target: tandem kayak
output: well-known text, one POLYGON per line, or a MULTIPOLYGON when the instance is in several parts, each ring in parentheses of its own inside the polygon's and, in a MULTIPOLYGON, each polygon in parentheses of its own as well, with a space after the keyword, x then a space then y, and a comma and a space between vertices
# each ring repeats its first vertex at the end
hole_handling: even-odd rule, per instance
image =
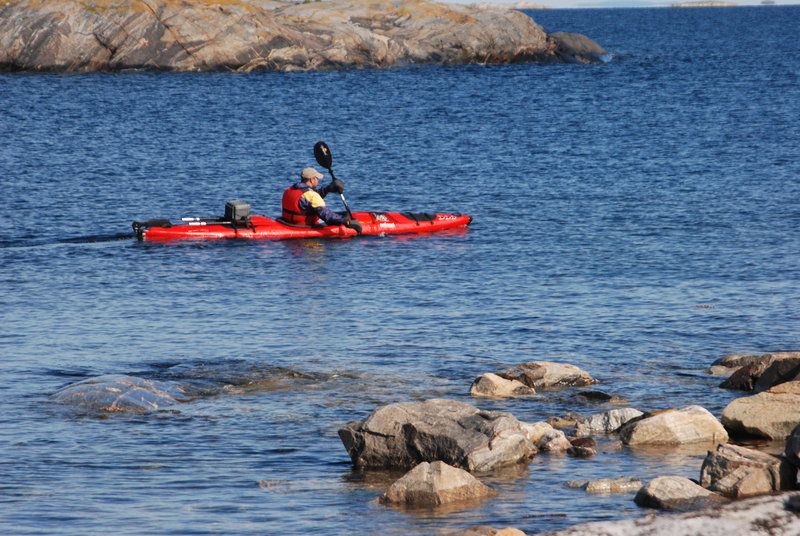
MULTIPOLYGON (((254 215, 243 218, 184 218, 182 224, 172 224, 169 220, 161 219, 132 223, 133 229, 138 239, 146 241, 165 241, 191 239, 211 240, 216 239, 246 239, 269 240, 312 238, 340 238, 356 236, 358 231, 341 225, 328 225, 300 226, 263 216, 254 215)), ((352 216, 362 225, 362 235, 405 234, 418 234, 465 227, 471 223, 472 217, 463 214, 376 212, 353 212, 352 216)))

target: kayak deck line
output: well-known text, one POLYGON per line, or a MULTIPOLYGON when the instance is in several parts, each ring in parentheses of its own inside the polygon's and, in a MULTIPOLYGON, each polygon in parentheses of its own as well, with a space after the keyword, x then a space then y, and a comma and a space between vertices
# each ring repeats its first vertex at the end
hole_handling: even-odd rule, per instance
MULTIPOLYGON (((132 223, 133 230, 139 240, 146 241, 164 241, 194 239, 206 240, 236 238, 240 239, 273 240, 304 238, 343 238, 357 236, 357 230, 340 225, 323 225, 305 226, 286 223, 280 218, 273 219, 265 216, 253 215, 241 220, 226 220, 222 218, 184 218, 185 223, 173 224, 169 219, 155 219, 132 223)), ((362 235, 405 234, 418 234, 469 226, 472 220, 471 216, 461 214, 394 212, 353 212, 353 217, 362 225, 362 235)))

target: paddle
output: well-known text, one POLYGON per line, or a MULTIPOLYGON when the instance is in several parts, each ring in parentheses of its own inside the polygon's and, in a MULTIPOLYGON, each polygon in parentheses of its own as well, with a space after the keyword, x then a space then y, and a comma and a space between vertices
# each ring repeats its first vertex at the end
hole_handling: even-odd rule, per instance
MULTIPOLYGON (((325 142, 321 141, 315 144, 314 149, 314 154, 317 161, 320 165, 328 170, 333 180, 337 180, 332 169, 332 154, 329 148, 325 142)), ((347 202, 342 192, 338 192, 350 218, 354 220, 353 215, 347 202)))

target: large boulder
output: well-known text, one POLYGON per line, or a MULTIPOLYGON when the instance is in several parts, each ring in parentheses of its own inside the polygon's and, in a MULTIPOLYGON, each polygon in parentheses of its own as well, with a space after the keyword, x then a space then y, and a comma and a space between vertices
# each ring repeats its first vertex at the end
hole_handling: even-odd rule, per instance
POLYGON ((721 418, 723 424, 733 435, 755 436, 775 440, 786 439, 792 431, 800 422, 800 381, 793 381, 777 385, 766 391, 747 397, 742 397, 734 400, 723 410, 721 418))
POLYGON ((702 465, 700 484, 711 491, 717 492, 727 497, 736 499, 748 496, 765 494, 777 491, 794 489, 798 470, 785 459, 770 454, 731 444, 720 444, 715 451, 709 452, 702 465))
POLYGON ((179 71, 210 71, 297 70, 384 67, 413 64, 439 64, 498 63, 533 61, 556 62, 565 61, 598 62, 599 47, 588 39, 549 37, 544 30, 528 16, 516 11, 487 11, 473 6, 437 3, 424 0, 328 0, 324 2, 297 2, 221 0, 163 0, 155 3, 132 0, 94 0, 89 4, 80 0, 7 0, 0 4, 0 70, 64 71, 76 72, 136 69, 179 71))
POLYGON ((671 513, 664 515, 651 515, 637 518, 596 522, 573 526, 562 530, 538 533, 538 536, 730 536, 738 535, 757 536, 786 536, 800 534, 800 493, 786 493, 777 495, 756 497, 721 505, 713 505, 703 509, 684 513, 671 513))
POLYGON ((190 397, 179 387, 171 384, 124 375, 105 375, 84 380, 67 386, 59 390, 52 395, 52 399, 63 404, 78 407, 85 410, 107 412, 137 412, 155 410, 188 401, 190 397))
POLYGON ((482 483, 469 473, 461 469, 453 467, 441 461, 436 461, 432 463, 422 462, 391 485, 389 489, 379 499, 379 503, 427 507, 459 502, 473 501, 486 498, 498 493, 482 483))
POLYGON ((671 409, 647 414, 640 419, 632 421, 622 427, 619 431, 622 441, 629 445, 674 445, 707 442, 727 442, 728 434, 720 422, 707 410, 699 406, 689 406, 679 410, 671 409))
POLYGON ((365 420, 349 423, 337 432, 355 466, 366 468, 410 468, 424 461, 430 462, 440 460, 450 465, 472 471, 485 471, 495 467, 527 461, 536 453, 536 448, 528 437, 522 423, 509 413, 493 411, 484 411, 463 402, 443 399, 433 399, 422 402, 407 402, 391 404, 377 409, 365 420))
POLYGON ((643 415, 644 413, 634 408, 620 408, 607 411, 601 414, 592 415, 584 420, 577 422, 576 429, 576 434, 580 437, 595 434, 607 434, 615 432, 624 425, 630 421, 643 415))
POLYGON ((665 510, 691 510, 726 501, 724 497, 706 489, 687 478, 676 476, 664 476, 655 478, 649 482, 638 491, 634 499, 637 505, 665 510))
POLYGON ((517 380, 534 389, 546 389, 576 386, 586 386, 597 382, 587 372, 574 365, 542 361, 521 363, 512 369, 499 372, 498 375, 509 380, 517 380))
POLYGON ((494 398, 514 397, 519 396, 534 395, 536 392, 534 388, 525 385, 517 380, 509 380, 492 373, 486 373, 477 377, 471 386, 470 391, 470 395, 475 397, 494 398))

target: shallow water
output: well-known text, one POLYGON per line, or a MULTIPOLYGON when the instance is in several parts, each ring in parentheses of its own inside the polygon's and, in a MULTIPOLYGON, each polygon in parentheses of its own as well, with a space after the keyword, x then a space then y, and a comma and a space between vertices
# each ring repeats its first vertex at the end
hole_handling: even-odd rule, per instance
POLYGON ((483 401, 466 395, 474 377, 524 361, 547 360, 577 364, 599 379, 598 390, 622 396, 641 411, 700 404, 717 415, 738 393, 724 391, 703 370, 723 354, 799 349, 800 149, 800 65, 791 36, 798 34, 798 7, 563 10, 530 12, 547 30, 589 34, 615 56, 607 64, 432 67, 368 72, 261 74, 0 75, 0 194, 0 278, 0 373, 0 531, 15 534, 195 534, 348 533, 433 534, 479 524, 518 527, 530 534, 592 520, 642 515, 629 494, 596 496, 563 485, 572 479, 673 474, 697 478, 707 446, 686 451, 610 450, 588 460, 543 454, 525 468, 483 476, 501 495, 478 505, 438 511, 401 511, 374 503, 396 474, 354 473, 335 431, 385 403, 449 397, 535 421, 577 410, 586 415, 612 408, 575 397, 577 390, 545 392, 529 400, 483 401), (332 147, 336 175, 345 180, 352 209, 470 213, 475 221, 466 232, 409 237, 368 237, 358 240, 149 244, 130 238, 130 221, 156 217, 219 216, 227 199, 246 199, 257 213, 276 214, 280 193, 313 158, 312 145, 322 138, 332 147), (126 374, 181 384, 197 398, 169 411, 137 415, 85 415, 51 402, 49 395, 69 383, 104 374, 126 374))

